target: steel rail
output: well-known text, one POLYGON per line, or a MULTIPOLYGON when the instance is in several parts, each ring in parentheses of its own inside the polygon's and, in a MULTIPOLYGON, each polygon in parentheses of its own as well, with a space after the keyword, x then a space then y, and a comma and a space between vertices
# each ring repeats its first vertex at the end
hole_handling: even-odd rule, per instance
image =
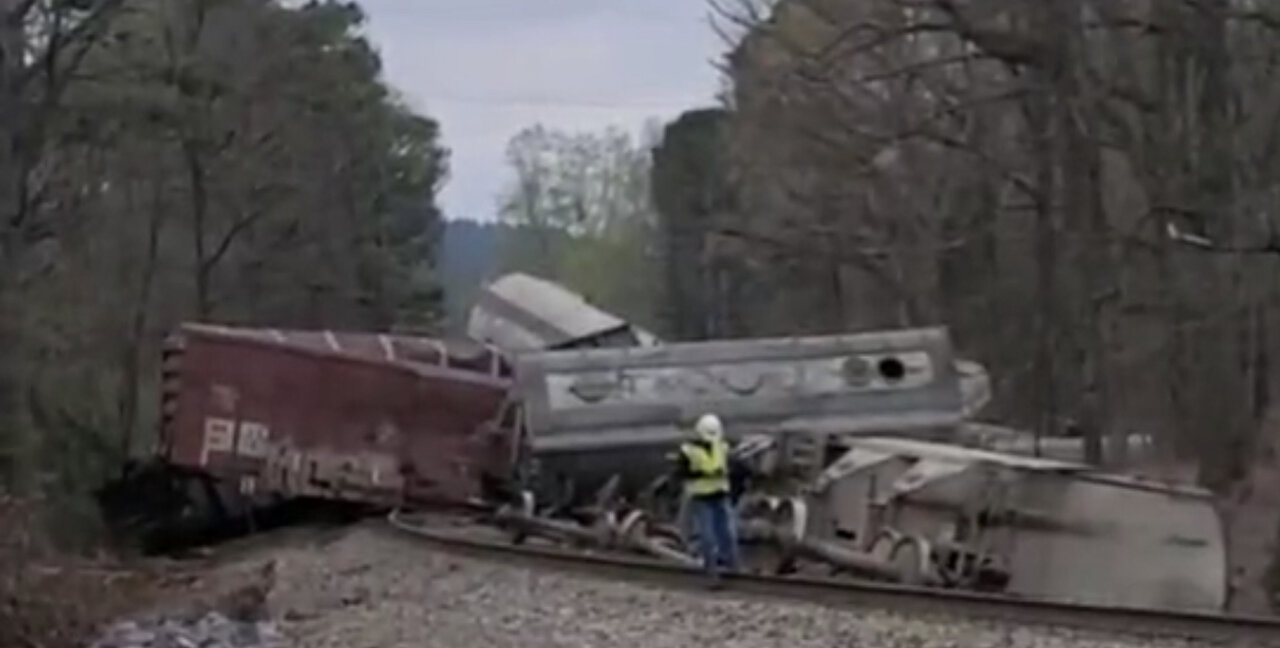
MULTIPOLYGON (((1008 624, 1068 627, 1137 637, 1193 639, 1248 646, 1280 646, 1280 618, 1070 603, 860 581, 813 577, 731 574, 724 577, 722 595, 760 596, 846 608, 850 607, 877 608, 897 613, 924 614, 980 619, 1008 624)), ((479 537, 435 524, 417 523, 398 510, 389 514, 387 520, 393 529, 455 554, 630 580, 660 584, 665 587, 706 589, 706 577, 700 570, 648 558, 616 554, 593 553, 543 546, 517 545, 507 541, 479 537)))

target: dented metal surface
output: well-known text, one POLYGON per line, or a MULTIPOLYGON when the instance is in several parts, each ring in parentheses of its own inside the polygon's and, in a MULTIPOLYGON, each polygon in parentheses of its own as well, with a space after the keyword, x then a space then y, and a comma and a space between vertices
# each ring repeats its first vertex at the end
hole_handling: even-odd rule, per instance
POLYGON ((162 453, 171 464, 197 471, 233 485, 245 496, 319 497, 385 503, 413 500, 462 501, 479 495, 480 474, 504 469, 512 454, 510 435, 487 433, 508 393, 510 368, 499 353, 482 345, 387 335, 242 329, 188 324, 168 349, 162 453))

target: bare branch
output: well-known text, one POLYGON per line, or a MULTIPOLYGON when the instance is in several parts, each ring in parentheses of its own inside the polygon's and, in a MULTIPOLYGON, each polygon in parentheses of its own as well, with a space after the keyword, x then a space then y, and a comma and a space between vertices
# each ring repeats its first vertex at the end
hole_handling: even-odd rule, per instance
POLYGON ((39 0, 18 0, 7 13, 4 18, 5 24, 12 28, 22 28, 27 22, 31 11, 39 0))
POLYGON ((992 56, 1012 66, 1027 66, 1045 68, 1052 68, 1052 56, 1044 44, 1009 32, 982 27, 969 19, 964 10, 960 8, 954 0, 933 0, 934 6, 944 12, 951 20, 951 26, 957 35, 992 56))
POLYGON ((1228 245, 1218 244, 1208 237, 1181 231, 1174 223, 1170 222, 1166 224, 1166 235, 1168 239, 1187 247, 1211 253, 1222 254, 1249 255, 1280 255, 1280 238, 1273 231, 1269 236, 1267 241, 1260 245, 1228 245))
POLYGON ((97 42, 113 16, 124 5, 124 0, 95 0, 92 6, 76 13, 82 14, 70 28, 64 28, 67 9, 55 9, 55 26, 43 51, 36 58, 43 63, 38 66, 28 66, 18 75, 17 86, 24 87, 40 74, 50 75, 51 80, 55 71, 58 78, 75 70, 83 60, 86 53, 97 42), (70 59, 56 68, 51 67, 51 63, 60 61, 69 52, 70 59))

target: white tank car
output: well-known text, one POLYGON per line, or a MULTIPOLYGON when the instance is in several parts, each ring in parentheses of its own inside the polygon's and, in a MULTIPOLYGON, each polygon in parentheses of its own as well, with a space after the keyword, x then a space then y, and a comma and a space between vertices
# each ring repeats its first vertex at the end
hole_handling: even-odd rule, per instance
POLYGON ((792 431, 849 434, 889 434, 948 440, 969 413, 945 328, 925 328, 830 336, 670 343, 661 346, 526 352, 515 357, 515 396, 520 400, 528 448, 537 459, 543 483, 573 480, 579 488, 590 488, 617 473, 626 487, 639 487, 666 471, 666 454, 685 438, 681 427, 706 411, 720 415, 732 440, 755 434, 780 434, 792 431))
POLYGON ((845 436, 832 441, 843 453, 816 476, 806 491, 802 534, 821 550, 812 554, 838 557, 849 551, 862 551, 896 565, 920 565, 909 579, 962 588, 974 587, 986 571, 1003 573, 1001 591, 1025 597, 1075 601, 1100 605, 1221 611, 1228 599, 1227 561, 1222 520, 1209 492, 1104 473, 1083 464, 1010 455, 912 439, 845 436), (911 551, 911 561, 892 554, 911 551))

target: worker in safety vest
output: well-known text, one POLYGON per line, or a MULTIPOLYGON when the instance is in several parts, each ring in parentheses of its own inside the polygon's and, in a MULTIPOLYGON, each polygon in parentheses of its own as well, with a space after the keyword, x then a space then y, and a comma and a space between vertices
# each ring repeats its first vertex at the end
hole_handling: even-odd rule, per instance
POLYGON ((694 427, 694 438, 680 445, 677 461, 677 476, 683 480, 684 490, 693 524, 697 532, 699 548, 705 567, 710 575, 718 578, 721 567, 736 571, 740 567, 735 524, 730 497, 729 447, 723 437, 723 429, 720 419, 711 413, 699 418, 694 427))

